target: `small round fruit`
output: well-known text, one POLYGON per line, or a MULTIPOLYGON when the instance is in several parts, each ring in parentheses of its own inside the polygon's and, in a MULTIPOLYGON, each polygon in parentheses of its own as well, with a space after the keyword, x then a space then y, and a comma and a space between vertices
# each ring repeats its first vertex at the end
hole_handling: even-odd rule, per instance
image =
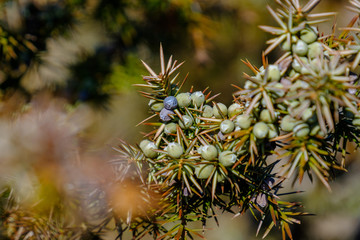
POLYGON ((183 115, 182 118, 183 120, 180 119, 178 122, 180 127, 183 129, 187 129, 192 126, 193 122, 193 120, 190 116, 186 115, 183 115))
POLYGON ((178 104, 176 97, 172 96, 169 96, 165 98, 163 102, 164 106, 164 108, 169 109, 167 110, 172 110, 176 108, 177 108, 178 104))
POLYGON ((260 116, 260 120, 267 123, 272 123, 274 122, 274 118, 271 115, 270 111, 267 109, 265 109, 261 111, 260 116))
POLYGON ((164 108, 164 104, 162 102, 158 102, 152 99, 150 100, 148 105, 150 106, 151 110, 156 111, 154 112, 158 112, 160 111, 164 108))
POLYGON ((252 118, 248 115, 244 114, 237 116, 235 120, 235 125, 240 127, 240 128, 245 130, 249 128, 250 128, 252 122, 252 118))
POLYGON ((318 134, 318 133, 321 129, 319 125, 315 125, 317 126, 314 126, 311 130, 309 134, 310 136, 314 136, 318 134))
POLYGON ((222 103, 215 103, 217 104, 213 106, 213 115, 216 116, 214 117, 220 119, 223 115, 224 117, 226 116, 228 111, 226 105, 225 105, 222 103), (221 115, 219 111, 218 112, 218 108, 219 108, 222 114, 222 116, 221 115))
POLYGON ((304 29, 300 31, 300 36, 301 40, 308 44, 312 43, 316 41, 318 36, 317 35, 313 30, 314 29, 308 28, 304 29))
POLYGON ((218 156, 218 152, 215 146, 211 145, 206 145, 201 148, 201 154, 202 158, 204 158, 206 160, 213 160, 218 156))
POLYGON ((173 119, 169 116, 175 114, 172 110, 169 110, 165 108, 163 108, 160 112, 160 119, 165 122, 171 121, 173 119))
POLYGON ((304 64, 308 64, 308 59, 304 57, 300 57, 300 59, 302 63, 302 64, 297 61, 299 60, 295 59, 293 60, 292 65, 293 70, 297 71, 296 72, 300 73, 302 69, 304 64))
POLYGON ((274 124, 268 124, 269 129, 268 138, 270 139, 274 138, 278 136, 278 131, 274 124))
POLYGON ((352 120, 352 123, 353 125, 358 127, 359 125, 360 127, 360 119, 358 118, 356 118, 352 120))
POLYGON ((308 121, 314 114, 314 113, 313 109, 309 108, 308 108, 304 110, 301 117, 303 121, 308 121))
POLYGON ((194 106, 198 106, 198 107, 202 105, 204 103, 205 99, 205 98, 204 94, 200 91, 197 91, 191 94, 191 99, 194 106))
POLYGON ((167 152, 169 156, 171 156, 173 158, 179 158, 183 153, 183 149, 181 145, 179 143, 175 142, 170 142, 172 143, 169 143, 166 149, 167 152))
POLYGON ((233 116, 237 115, 243 111, 243 107, 239 104, 238 103, 234 103, 230 105, 228 109, 228 114, 229 118, 233 117, 233 116))
POLYGON ((200 164, 195 167, 195 174, 198 179, 208 179, 211 175, 213 171, 214 167, 213 165, 209 164, 200 164))
POLYGON ((310 131, 309 125, 305 123, 301 123, 297 125, 296 125, 293 130, 295 135, 295 136, 300 138, 305 137, 309 135, 310 131))
POLYGON ((294 53, 300 56, 304 56, 306 55, 308 51, 308 47, 306 43, 304 41, 300 40, 298 40, 297 43, 292 46, 292 49, 294 53))
POLYGON ((232 132, 233 131, 235 127, 234 123, 230 120, 225 120, 221 122, 220 126, 220 130, 223 134, 227 134, 232 132))
POLYGON ((255 124, 253 130, 253 134, 254 134, 256 138, 261 139, 262 139, 266 138, 269 132, 269 128, 267 124, 263 122, 259 122, 255 124))
POLYGON ((235 154, 231 151, 227 150, 222 152, 219 154, 219 161, 222 165, 226 167, 230 167, 230 166, 234 165, 237 160, 237 158, 235 154))
POLYGON ((278 66, 276 65, 269 65, 268 68, 268 80, 277 82, 278 81, 280 80, 281 76, 281 74, 278 66))
POLYGON ((202 111, 202 117, 211 118, 213 115, 213 109, 212 107, 208 105, 204 105, 202 111))
POLYGON ((141 150, 142 149, 147 145, 147 144, 151 142, 150 140, 144 139, 146 140, 142 140, 139 145, 141 150))
POLYGON ((293 131, 294 127, 299 123, 299 121, 291 117, 290 115, 286 115, 282 120, 280 126, 280 128, 284 131, 289 132, 293 131))
POLYGON ((175 123, 168 123, 167 125, 166 123, 164 130, 165 134, 169 135, 171 134, 175 134, 177 131, 177 124, 175 123))
POLYGON ((257 85, 253 82, 249 80, 247 80, 244 85, 244 89, 245 89, 249 90, 257 87, 257 85))
POLYGON ((219 172, 217 174, 217 182, 223 182, 225 180, 225 176, 219 172))
POLYGON ((315 42, 313 43, 308 45, 308 57, 312 59, 313 58, 317 58, 315 57, 320 56, 324 49, 323 48, 322 44, 319 42, 315 42))
POLYGON ((155 151, 154 150, 158 149, 154 142, 149 141, 149 142, 146 143, 148 144, 139 144, 143 146, 141 149, 146 157, 153 158, 154 158, 159 154, 155 151))
POLYGON ((188 107, 191 103, 191 96, 189 92, 185 92, 187 93, 181 93, 176 96, 177 102, 178 100, 178 106, 181 107, 188 107))

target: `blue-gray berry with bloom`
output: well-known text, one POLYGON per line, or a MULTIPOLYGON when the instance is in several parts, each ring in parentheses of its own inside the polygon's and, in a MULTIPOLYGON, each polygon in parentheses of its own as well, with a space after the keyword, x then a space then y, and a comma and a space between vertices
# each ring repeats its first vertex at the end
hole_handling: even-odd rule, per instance
POLYGON ((165 98, 163 102, 164 106, 164 108, 166 108, 168 110, 172 110, 176 108, 177 108, 178 104, 178 102, 176 98, 177 97, 171 96, 169 96, 165 98))
POLYGON ((172 120, 173 119, 169 116, 175 114, 174 111, 166 109, 167 108, 163 108, 160 112, 160 119, 164 122, 168 122, 172 120))

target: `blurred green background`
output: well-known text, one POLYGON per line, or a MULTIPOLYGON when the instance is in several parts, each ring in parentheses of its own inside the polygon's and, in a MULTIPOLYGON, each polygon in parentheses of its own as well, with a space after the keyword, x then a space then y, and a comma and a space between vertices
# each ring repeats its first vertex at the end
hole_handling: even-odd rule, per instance
MULTIPOLYGON (((183 89, 188 91, 192 85, 198 91, 208 87, 215 93, 222 93, 216 100, 229 104, 235 89, 231 84, 243 85, 242 73, 249 71, 241 61, 247 59, 256 66, 261 66, 261 53, 266 47, 265 41, 270 37, 259 29, 257 25, 276 25, 264 5, 276 6, 274 1, 267 0, 70 0, 2 0, 0 7, 0 97, 0 125, 1 133, 0 144, 2 167, 0 171, 2 185, 10 185, 24 193, 18 197, 28 204, 44 197, 50 201, 57 199, 47 191, 43 192, 35 186, 50 184, 60 196, 64 177, 77 175, 67 169, 75 163, 89 168, 91 177, 95 168, 105 168, 106 163, 117 155, 111 147, 116 146, 120 138, 133 145, 141 140, 144 127, 134 126, 149 115, 147 101, 138 94, 132 84, 142 82, 142 75, 147 75, 140 58, 159 73, 159 47, 162 42, 166 59, 173 55, 175 59, 185 62, 181 70, 181 79, 189 72, 189 77, 183 89)), ((304 193, 292 195, 290 199, 303 202, 306 211, 317 215, 302 217, 302 226, 294 226, 294 239, 340 240, 360 239, 360 211, 359 176, 360 164, 356 160, 355 153, 349 161, 349 173, 341 176, 332 184, 333 192, 329 193, 323 187, 305 180, 303 184, 294 186, 294 190, 304 190, 304 193)), ((256 224, 250 215, 233 219, 230 215, 219 213, 220 227, 210 220, 205 236, 210 240, 221 239, 255 239, 256 224)), ((332 0, 323 0, 314 12, 338 11, 337 17, 319 27, 322 32, 331 33, 333 24, 335 20, 338 26, 345 26, 354 15, 345 9, 346 1, 332 0)), ((268 57, 271 63, 281 55, 281 51, 275 51, 268 57)), ((267 239, 280 239, 280 233, 274 232, 267 239)), ((114 234, 109 234, 108 239, 114 239, 114 234)), ((285 190, 291 190, 291 186, 285 186, 285 190)))

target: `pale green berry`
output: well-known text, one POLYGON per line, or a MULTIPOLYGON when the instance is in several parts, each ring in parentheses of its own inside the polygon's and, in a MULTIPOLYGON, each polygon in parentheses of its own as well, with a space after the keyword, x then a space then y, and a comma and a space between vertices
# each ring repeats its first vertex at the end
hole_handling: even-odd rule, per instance
POLYGON ((240 127, 240 128, 245 130, 249 128, 250 128, 252 122, 252 118, 248 115, 244 114, 242 115, 240 115, 236 117, 235 121, 235 125, 240 127))
POLYGON ((224 120, 220 125, 220 130, 223 134, 227 134, 232 132, 233 131, 235 127, 234 123, 230 120, 224 120))
POLYGON ((263 122, 259 122, 255 124, 253 130, 253 134, 254 134, 256 138, 261 139, 262 139, 266 138, 269 132, 269 128, 267 124, 263 122))
POLYGON ((269 65, 268 68, 268 80, 277 82, 278 81, 280 80, 281 76, 281 74, 278 66, 276 65, 269 65))
POLYGON ((304 110, 301 117, 303 121, 308 121, 314 114, 314 113, 313 109, 309 108, 308 108, 304 110))
POLYGON ((300 39, 306 43, 309 44, 315 42, 317 39, 318 38, 317 33, 315 33, 313 29, 309 28, 307 28, 300 31, 300 39))
POLYGON ((197 91, 191 94, 191 99, 194 106, 198 106, 198 107, 202 105, 204 103, 205 99, 205 98, 204 94, 200 91, 197 91))
POLYGON ((150 140, 144 139, 146 140, 142 140, 139 145, 141 150, 142 149, 147 145, 147 144, 151 142, 150 140))
POLYGON ((237 158, 235 154, 231 151, 227 150, 222 152, 219 154, 219 161, 222 165, 226 167, 230 167, 230 166, 234 165, 237 160, 237 158))
POLYGON ((314 136, 317 135, 320 130, 320 126, 319 125, 315 125, 317 126, 314 126, 311 130, 309 134, 310 136, 314 136))
POLYGON ((225 176, 220 173, 217 173, 217 182, 223 182, 225 180, 225 176))
POLYGON ((170 142, 166 148, 166 150, 169 156, 171 156, 173 158, 179 158, 183 153, 183 148, 179 143, 175 142, 171 142, 171 144, 170 142))
POLYGON ((245 89, 249 90, 250 89, 256 88, 257 86, 255 83, 249 80, 248 79, 245 83, 244 88, 245 89))
POLYGON ((284 51, 290 51, 291 49, 291 45, 289 41, 285 41, 281 46, 284 51))
POLYGON ((146 142, 143 142, 146 140, 142 141, 142 143, 140 143, 140 147, 146 157, 153 158, 154 158, 159 154, 155 151, 154 150, 158 149, 156 145, 154 145, 156 144, 150 141, 146 142))
POLYGON ((303 41, 302 40, 298 40, 295 45, 294 43, 292 47, 293 52, 299 56, 304 56, 306 55, 308 51, 308 47, 306 43, 303 41))
POLYGON ((284 117, 283 118, 281 122, 280 127, 283 131, 289 132, 293 131, 294 127, 300 122, 289 115, 287 115, 284 117))
POLYGON ((213 115, 213 109, 212 107, 208 105, 204 105, 202 111, 202 117, 211 118, 213 115))
POLYGON ((211 145, 206 145, 201 148, 201 154, 202 158, 204 158, 206 160, 213 160, 218 156, 218 152, 215 146, 211 145))
POLYGON ((321 43, 319 42, 315 42, 313 43, 308 45, 308 57, 312 59, 317 57, 321 55, 324 49, 321 43))
POLYGON ((168 123, 167 125, 166 123, 164 130, 165 134, 169 135, 171 134, 175 134, 177 131, 177 124, 175 123, 168 123))
POLYGON ((214 167, 213 165, 209 164, 200 164, 196 166, 195 167, 195 174, 198 179, 208 179, 211 175, 213 171, 214 167))
POLYGON ((164 108, 164 104, 162 102, 158 102, 152 99, 150 100, 148 105, 150 106, 151 110, 158 112, 162 110, 164 108))
POLYGON ((187 115, 183 115, 182 117, 182 121, 181 119, 178 121, 179 125, 182 129, 187 129, 192 126, 193 122, 193 121, 192 117, 191 117, 187 115))
POLYGON ((292 68, 296 71, 300 73, 302 68, 304 64, 308 64, 308 59, 305 57, 300 57, 300 59, 303 64, 299 63, 297 59, 294 59, 292 63, 292 68))
POLYGON ((237 115, 243 111, 243 107, 239 104, 238 103, 234 103, 230 105, 228 109, 228 114, 229 118, 233 117, 233 116, 237 115))
POLYGON ((219 113, 218 108, 219 108, 221 112, 224 117, 226 116, 228 111, 226 105, 225 105, 222 103, 215 103, 217 104, 213 106, 213 115, 216 116, 214 117, 219 119, 222 118, 221 114, 219 113))
POLYGON ((352 120, 352 124, 355 126, 360 126, 360 119, 358 118, 356 118, 352 120))
POLYGON ((278 136, 278 130, 275 126, 274 124, 268 124, 269 130, 268 134, 268 138, 270 139, 274 138, 278 136))
POLYGON ((276 88, 272 91, 279 97, 283 97, 285 95, 285 91, 284 86, 282 83, 277 83, 273 85, 273 88, 276 88))
POLYGON ((261 111, 260 116, 260 120, 266 123, 270 123, 274 122, 275 118, 274 120, 274 117, 271 116, 270 110, 266 109, 265 109, 261 111))
POLYGON ((184 93, 181 93, 176 96, 176 98, 178 102, 178 106, 182 108, 184 107, 188 107, 191 103, 191 94, 188 92, 184 93))
POLYGON ((297 125, 296 125, 293 130, 296 137, 304 137, 308 136, 310 132, 309 125, 305 123, 301 123, 297 125))

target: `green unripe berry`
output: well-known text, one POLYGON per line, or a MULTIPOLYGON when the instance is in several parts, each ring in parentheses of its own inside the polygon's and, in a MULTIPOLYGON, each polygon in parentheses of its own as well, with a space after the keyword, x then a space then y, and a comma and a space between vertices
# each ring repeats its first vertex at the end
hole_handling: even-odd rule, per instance
POLYGON ((204 158, 206 160, 213 160, 218 156, 218 152, 215 146, 211 145, 206 145, 201 148, 201 154, 202 158, 204 158))
POLYGON ((352 120, 352 123, 353 125, 358 127, 359 125, 360 127, 360 119, 358 118, 356 118, 352 120))
POLYGON ((320 130, 320 126, 319 125, 315 125, 317 126, 314 126, 311 130, 309 134, 311 136, 315 136, 320 130))
POLYGON ((278 136, 278 131, 274 124, 268 124, 269 130, 268 134, 268 138, 270 139, 274 138, 278 136))
POLYGON ((266 138, 269 132, 269 128, 267 124, 263 122, 259 122, 255 124, 253 130, 253 134, 254 134, 256 138, 261 139, 262 139, 266 138))
POLYGON ((249 80, 247 80, 244 85, 244 89, 248 89, 246 90, 252 89, 257 87, 257 85, 253 82, 249 80))
POLYGON ((164 104, 162 102, 158 102, 152 99, 150 100, 148 105, 150 106, 151 110, 158 112, 162 110, 164 108, 164 104))
POLYGON ((271 116, 270 110, 266 109, 265 109, 261 111, 260 116, 260 120, 266 123, 270 123, 274 122, 275 119, 271 116))
POLYGON ((324 49, 323 48, 322 44, 319 42, 315 42, 309 45, 308 46, 308 56, 310 59, 317 58, 315 57, 320 56, 324 49))
POLYGON ((278 81, 280 80, 281 76, 281 74, 278 66, 276 65, 269 65, 268 68, 268 74, 267 72, 268 76, 267 75, 268 79, 268 80, 277 82, 278 81))
POLYGON ((293 131, 294 127, 299 123, 299 121, 291 117, 290 115, 286 115, 282 120, 280 126, 280 128, 284 131, 289 132, 293 131))
POLYGON ((217 175, 217 182, 223 182, 225 180, 225 176, 218 172, 217 175))
POLYGON ((208 105, 204 105, 202 111, 203 111, 202 113, 202 117, 211 118, 213 115, 213 109, 212 107, 208 105))
POLYGON ((191 117, 187 115, 183 115, 182 117, 182 121, 181 119, 178 121, 179 125, 182 129, 187 129, 192 126, 193 122, 193 121, 192 117, 191 117))
POLYGON ((311 108, 310 108, 308 108, 304 110, 301 117, 303 121, 308 121, 312 116, 313 118, 314 112, 311 108))
POLYGON ((236 115, 237 115, 243 111, 243 107, 239 104, 238 103, 234 103, 230 105, 228 109, 228 117, 230 118, 236 115))
POLYGON ((152 142, 147 140, 143 140, 140 144, 140 147, 146 157, 153 158, 154 158, 159 154, 154 150, 158 149, 156 145, 152 142))
POLYGON ((235 127, 234 123, 230 120, 224 120, 220 125, 220 130, 223 134, 227 134, 232 132, 233 131, 235 127))
POLYGON ((146 140, 142 140, 139 145, 141 150, 142 149, 147 145, 147 144, 151 142, 150 140, 144 139, 146 140))
POLYGON ((200 164, 196 166, 195 167, 195 174, 198 179, 208 179, 211 175, 213 171, 214 167, 213 165, 209 164, 200 164))
POLYGON ((315 33, 313 29, 309 28, 307 28, 300 31, 300 39, 306 43, 309 44, 315 42, 317 39, 318 38, 317 33, 315 33))
MULTIPOLYGON (((297 59, 294 59, 292 63, 292 68, 296 71, 300 73, 303 67, 301 63, 299 63, 297 59)), ((304 57, 300 57, 300 61, 301 60, 303 64, 308 64, 308 59, 304 57)))
POLYGON ((221 119, 219 118, 223 118, 222 117, 219 111, 218 112, 218 108, 219 108, 221 112, 224 117, 226 116, 228 111, 226 105, 225 105, 222 103, 216 103, 213 108, 213 114, 215 117, 216 118, 221 119))
POLYGON ((237 159, 236 155, 232 152, 228 150, 224 151, 219 154, 219 161, 222 165, 226 167, 230 167, 230 166, 234 165, 237 160, 237 159))
POLYGON ((184 93, 181 93, 176 96, 176 98, 178 102, 178 106, 182 108, 184 107, 188 107, 191 103, 191 94, 188 92, 184 93))
POLYGON ((166 123, 164 130, 165 134, 169 135, 171 134, 175 134, 177 131, 177 124, 175 123, 168 123, 167 125, 166 123))
POLYGON ((169 156, 171 156, 173 158, 179 158, 183 153, 183 149, 181 145, 179 143, 175 142, 171 142, 171 144, 170 142, 166 148, 166 150, 169 156))
POLYGON ((281 46, 284 51, 290 51, 291 50, 291 46, 290 42, 286 41, 281 45, 281 46))
POLYGON ((235 121, 235 125, 240 127, 240 128, 245 130, 249 128, 250 128, 252 122, 252 118, 248 115, 242 114, 244 115, 240 115, 236 117, 235 121))
POLYGON ((304 56, 306 55, 308 51, 308 47, 306 43, 304 41, 300 40, 298 40, 297 43, 292 46, 292 48, 293 52, 299 56, 304 56))
POLYGON ((305 123, 301 123, 297 125, 296 125, 293 130, 296 137, 300 137, 299 138, 308 136, 310 132, 309 125, 305 123))
POLYGON ((205 99, 205 98, 204 94, 200 91, 197 91, 191 94, 191 99, 194 106, 198 106, 198 107, 202 105, 204 103, 205 99))

